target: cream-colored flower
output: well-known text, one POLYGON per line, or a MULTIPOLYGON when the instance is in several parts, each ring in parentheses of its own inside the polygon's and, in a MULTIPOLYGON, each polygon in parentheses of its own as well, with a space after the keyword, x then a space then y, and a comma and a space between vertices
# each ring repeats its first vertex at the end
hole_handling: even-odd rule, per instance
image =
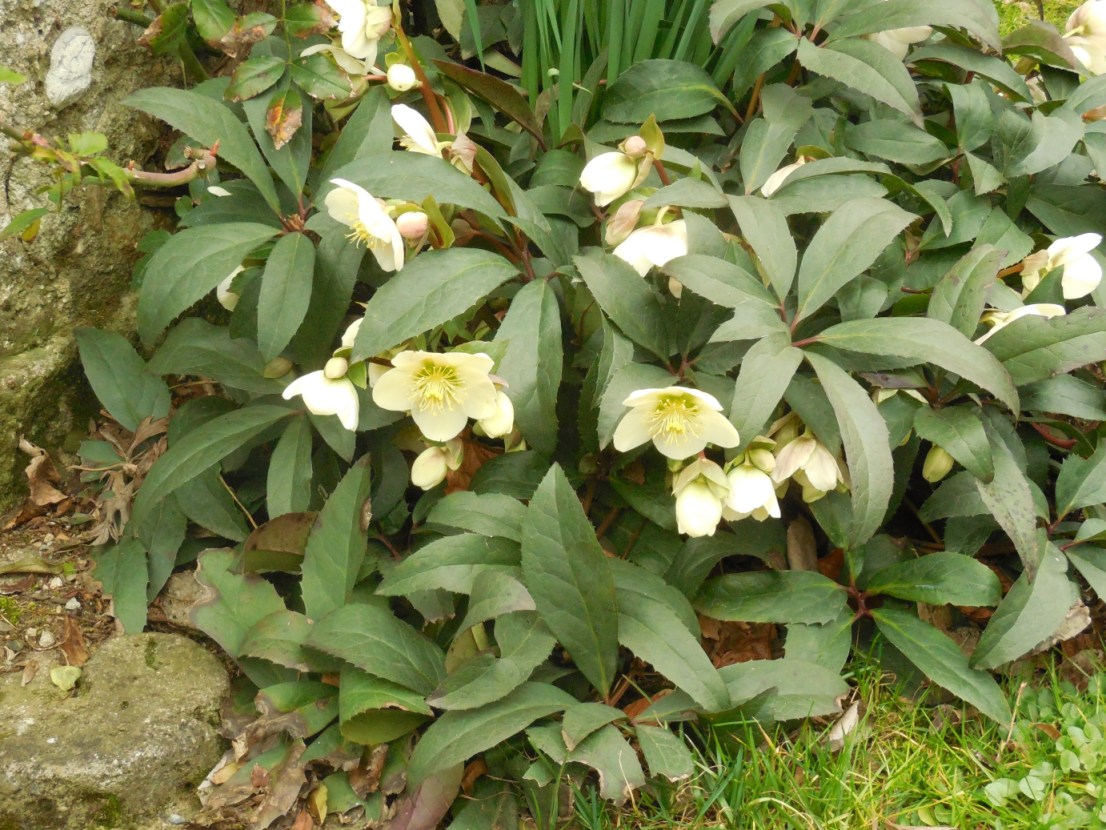
POLYGON ((641 276, 645 276, 651 268, 663 266, 671 260, 687 254, 689 245, 686 221, 681 219, 664 224, 657 224, 635 230, 613 250, 613 254, 631 265, 641 276))
POLYGON ((868 38, 894 54, 900 60, 905 59, 910 45, 926 40, 932 33, 932 28, 928 26, 916 26, 889 30, 872 34, 868 38))
POLYGON ((722 447, 735 447, 739 442, 738 432, 722 413, 722 405, 711 394, 685 387, 669 387, 658 389, 646 389, 635 391, 625 399, 624 405, 631 408, 618 425, 613 436, 613 445, 619 452, 626 452, 651 440, 659 451, 668 458, 682 460, 698 454, 710 443, 722 447))
POLYGON ((1048 318, 1066 315, 1066 310, 1062 305, 1054 304, 1031 304, 1009 311, 991 310, 983 314, 980 321, 994 326, 989 331, 974 341, 977 344, 982 344, 1000 330, 1017 320, 1027 316, 1039 316, 1048 318))
POLYGON ((392 24, 391 6, 379 6, 372 0, 324 0, 339 15, 338 30, 341 36, 342 48, 350 55, 363 61, 371 67, 375 63, 379 46, 379 40, 387 34, 392 24))
POLYGON ((1021 276, 1023 288, 1027 294, 1037 287, 1043 275, 1063 266, 1064 271, 1061 277, 1063 299, 1076 299, 1089 295, 1102 281, 1102 268, 1091 253, 1102 241, 1101 235, 1094 233, 1086 233, 1077 236, 1057 239, 1044 251, 1039 251, 1025 258, 1021 276))
POLYGON ((453 439, 440 446, 436 445, 429 447, 418 455, 412 465, 411 472, 411 483, 425 490, 430 490, 445 480, 449 472, 459 469, 463 460, 463 443, 458 439, 453 439))
POLYGON ((228 311, 234 311, 241 296, 232 290, 234 279, 244 270, 242 266, 238 266, 225 278, 216 286, 216 297, 218 302, 228 311))
POLYGON ((1089 0, 1076 9, 1069 17, 1064 30, 1068 33, 1089 36, 1106 36, 1106 0, 1089 0))
POLYGON ((348 362, 342 358, 332 358, 323 370, 312 372, 297 378, 285 388, 282 395, 284 399, 289 400, 296 396, 302 396, 304 404, 309 411, 317 415, 337 415, 343 427, 351 431, 356 429, 359 416, 359 400, 356 388, 351 380, 344 375, 348 368, 348 362))
POLYGON ((693 537, 714 535, 723 514, 724 503, 728 496, 729 485, 725 474, 716 462, 700 458, 691 463, 678 474, 672 487, 676 498, 675 508, 678 532, 693 537))
POLYGON ((723 516, 728 520, 738 520, 751 516, 760 522, 771 517, 777 518, 781 515, 776 493, 776 484, 770 476, 776 465, 776 457, 769 448, 776 442, 758 435, 744 455, 728 472, 729 494, 726 500, 723 516))
POLYGON ((808 431, 785 445, 776 454, 776 461, 772 476, 773 481, 778 484, 792 478, 803 488, 803 501, 812 502, 834 490, 845 481, 838 461, 829 450, 808 431))
POLYGON ((321 53, 330 55, 334 60, 337 66, 350 75, 359 76, 367 74, 372 68, 373 61, 366 62, 355 57, 339 46, 329 43, 309 46, 300 53, 300 57, 307 57, 314 54, 321 53))
POLYGON ((464 428, 469 418, 477 420, 494 418, 500 411, 497 390, 489 375, 495 363, 485 353, 469 354, 457 352, 443 354, 421 351, 403 351, 392 359, 393 367, 378 378, 372 388, 373 401, 384 410, 409 412, 424 436, 433 441, 447 441, 457 436, 464 428))
POLYGON ((388 86, 393 90, 400 93, 408 91, 418 86, 419 82, 416 74, 413 68, 403 63, 396 63, 387 68, 386 78, 388 86))
POLYGON ((610 151, 596 156, 587 163, 581 172, 580 183, 584 189, 594 194, 596 206, 605 206, 627 193, 634 187, 638 177, 639 162, 622 151, 610 151))
POLYGON ((1098 75, 1106 73, 1106 3, 1101 0, 1089 0, 1076 9, 1069 17, 1066 23, 1064 39, 1077 58, 1091 74, 1098 75))
POLYGON ((444 149, 450 146, 450 142, 442 142, 438 140, 435 131, 426 119, 417 111, 411 107, 403 104, 396 104, 391 107, 391 116, 396 123, 404 132, 404 136, 400 138, 400 145, 409 151, 435 156, 442 158, 444 149))
POLYGON ((477 424, 486 436, 490 438, 500 438, 509 434, 514 428, 514 407, 509 397, 502 391, 497 392, 497 411, 493 416, 479 419, 477 424))
POLYGON ((405 259, 404 240, 396 225, 380 202, 360 186, 343 179, 332 179, 331 183, 338 186, 326 195, 325 204, 332 218, 350 227, 351 231, 348 236, 353 242, 365 244, 373 254, 381 268, 386 271, 398 271, 403 267, 405 259))
POLYGON ((421 243, 425 239, 429 226, 429 216, 423 211, 408 211, 399 215, 396 220, 397 227, 401 235, 408 241, 421 243))

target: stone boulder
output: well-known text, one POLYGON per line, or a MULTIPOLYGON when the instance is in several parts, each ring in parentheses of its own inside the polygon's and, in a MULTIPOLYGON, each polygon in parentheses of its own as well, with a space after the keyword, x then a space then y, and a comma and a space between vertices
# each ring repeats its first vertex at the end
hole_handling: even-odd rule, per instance
MULTIPOLYGON (((123 331, 130 330, 133 304, 127 294, 139 239, 159 221, 156 213, 106 188, 91 187, 69 197, 60 210, 47 214, 33 240, 9 239, 0 244, 0 511, 20 501, 26 492, 22 471, 28 460, 17 452, 19 435, 52 450, 97 407, 75 363, 74 329, 87 324, 123 331)), ((111 16, 117 0, 0 0, 0 63, 25 75, 28 82, 15 86, 0 84, 0 117, 6 124, 63 140, 70 133, 95 131, 108 136, 108 156, 118 163, 148 159, 164 131, 161 124, 120 104, 129 93, 144 86, 176 83, 180 75, 172 59, 154 57, 136 41, 142 30, 111 16)), ((39 163, 9 154, 7 138, 0 141, 6 186, 0 188, 0 228, 24 209, 48 205, 40 189, 51 182, 50 172, 39 163)))
POLYGON ((1 830, 88 830, 96 828, 159 830, 183 823, 200 806, 192 791, 221 757, 224 747, 217 732, 220 706, 230 687, 223 663, 198 644, 180 635, 150 633, 111 639, 91 656, 74 693, 64 693, 41 676, 25 687, 18 673, 0 677, 0 824, 1 830))

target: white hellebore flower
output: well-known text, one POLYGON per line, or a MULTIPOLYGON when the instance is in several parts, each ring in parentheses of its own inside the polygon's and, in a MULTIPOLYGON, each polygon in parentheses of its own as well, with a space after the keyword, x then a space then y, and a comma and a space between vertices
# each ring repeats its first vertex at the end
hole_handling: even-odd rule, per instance
POLYGON ((233 283, 236 277, 244 270, 242 266, 238 266, 225 278, 216 286, 216 297, 221 306, 228 311, 234 311, 241 296, 232 290, 233 283))
POLYGON ((370 66, 374 64, 377 56, 379 40, 388 32, 392 24, 392 14, 390 6, 378 6, 374 0, 326 0, 327 4, 339 15, 338 28, 341 38, 342 48, 350 55, 363 61, 370 66))
POLYGON ((1064 38, 1074 54, 1090 73, 1097 75, 1106 73, 1106 3, 1101 0, 1088 0, 1073 12, 1066 22, 1064 38))
POLYGON ((398 271, 403 267, 405 258, 404 240, 396 225, 380 202, 360 186, 343 179, 332 179, 331 183, 338 186, 326 195, 325 204, 332 218, 351 228, 348 237, 356 243, 364 243, 372 252, 381 268, 386 271, 398 271))
POLYGON ((425 491, 435 487, 445 479, 449 472, 459 469, 463 460, 463 443, 458 439, 454 439, 440 446, 431 446, 418 455, 411 466, 411 482, 425 491))
POLYGON ((337 415, 343 427, 351 431, 356 429, 359 416, 359 400, 356 388, 353 383, 346 375, 349 363, 343 358, 332 358, 321 371, 311 372, 296 379, 286 387, 282 395, 284 399, 289 400, 297 395, 302 396, 304 404, 309 411, 317 415, 337 415))
POLYGON ((814 501, 835 489, 843 480, 837 460, 822 443, 807 432, 783 446, 776 456, 776 463, 772 475, 773 481, 778 484, 789 478, 794 478, 803 489, 803 498, 807 503, 814 501))
POLYGON ((987 312, 982 316, 981 321, 993 325, 992 329, 974 341, 977 344, 982 344, 1000 330, 1017 320, 1027 316, 1039 316, 1048 318, 1067 314, 1064 306, 1056 304, 1030 304, 1008 312, 994 310, 987 312))
POLYGON ((698 454, 710 443, 726 448, 736 446, 739 442, 738 432, 722 413, 722 406, 711 394, 685 387, 669 387, 660 389, 643 389, 631 393, 622 403, 632 408, 621 420, 613 434, 613 445, 619 452, 626 452, 651 440, 659 451, 668 458, 682 460, 698 454))
POLYGON ((393 90, 400 93, 408 91, 418 86, 419 82, 416 74, 413 68, 403 63, 396 63, 389 67, 386 72, 387 84, 393 90))
POLYGON ((301 58, 320 53, 329 54, 334 60, 338 67, 350 75, 366 75, 372 67, 372 61, 366 62, 355 57, 342 48, 330 43, 313 45, 305 49, 300 54, 301 58))
POLYGON ((500 438, 508 435, 514 429, 514 409, 511 400, 501 389, 497 394, 497 412, 490 417, 480 419, 477 424, 488 438, 500 438))
POLYGON ((673 259, 688 254, 688 234, 685 220, 680 219, 666 224, 657 224, 635 230, 613 250, 613 254, 630 264, 641 276, 645 276, 653 266, 661 267, 673 259))
POLYGON ((673 491, 676 497, 675 506, 678 532, 692 537, 713 536, 723 515, 724 503, 728 495, 729 485, 725 474, 719 465, 708 459, 697 459, 678 474, 673 484, 673 491))
POLYGON ((417 111, 411 107, 403 104, 396 104, 391 107, 392 118, 405 134, 400 140, 400 145, 409 151, 443 158, 443 149, 448 146, 450 142, 439 142, 434 130, 427 120, 417 111))
POLYGON ((1089 295, 1102 281, 1102 268, 1090 253, 1103 241, 1101 235, 1094 233, 1086 233, 1073 237, 1068 237, 1055 240, 1045 252, 1038 252, 1026 258, 1022 276, 1023 288, 1029 293, 1039 284, 1042 271, 1046 273, 1062 266, 1064 271, 1061 277, 1061 285, 1064 299, 1076 299, 1089 295))
POLYGON ((603 207, 629 192, 635 185, 638 177, 638 161, 621 151, 611 151, 596 156, 587 163, 581 172, 580 181, 582 187, 595 195, 596 206, 603 207))
POLYGON ((770 474, 761 469, 749 460, 730 470, 727 476, 729 487, 729 494, 725 503, 726 510, 724 514, 727 519, 741 519, 751 516, 761 522, 768 517, 780 518, 781 513, 775 491, 775 485, 770 474))
POLYGON ((899 60, 905 59, 910 45, 926 40, 933 32, 930 26, 915 26, 883 31, 869 35, 869 39, 896 55, 899 60))
POLYGON ((495 418, 500 412, 497 390, 489 375, 495 363, 486 353, 468 354, 457 352, 441 354, 422 351, 403 351, 392 358, 393 367, 378 378, 372 389, 373 401, 384 410, 409 412, 424 436, 433 441, 447 441, 457 436, 464 428, 469 417, 478 420, 495 418))

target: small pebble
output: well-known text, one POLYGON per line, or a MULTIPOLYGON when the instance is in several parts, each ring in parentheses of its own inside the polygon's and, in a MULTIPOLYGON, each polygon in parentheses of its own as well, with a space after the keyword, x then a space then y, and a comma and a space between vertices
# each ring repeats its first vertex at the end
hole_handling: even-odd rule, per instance
POLYGON ((56 576, 51 578, 47 584, 48 588, 55 590, 60 588, 64 586, 64 580, 60 576, 56 576))
POLYGON ((38 646, 41 648, 50 648, 54 646, 56 642, 54 635, 48 630, 43 630, 38 641, 38 646))
POLYGON ((66 610, 71 611, 75 611, 81 609, 81 604, 79 600, 75 597, 68 600, 64 606, 66 610))
POLYGON ((6 645, 8 649, 15 653, 21 652, 25 647, 25 643, 21 640, 16 639, 8 641, 6 645))
POLYGON ((181 825, 186 824, 188 820, 185 817, 175 813, 167 815, 166 819, 167 823, 174 825, 181 825))
POLYGON ((48 533, 43 536, 43 541, 48 543, 54 541, 54 534, 48 533))
POLYGON ((28 639, 32 639, 37 637, 39 633, 38 628, 30 627, 25 630, 25 634, 28 639))

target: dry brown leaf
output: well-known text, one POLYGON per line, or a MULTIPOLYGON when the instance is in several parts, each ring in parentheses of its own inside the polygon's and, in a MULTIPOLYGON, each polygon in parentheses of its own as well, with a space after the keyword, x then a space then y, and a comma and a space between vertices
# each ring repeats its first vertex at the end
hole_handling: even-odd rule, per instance
POLYGON ((474 785, 477 780, 488 772, 488 765, 480 758, 470 762, 465 768, 461 781, 461 788, 466 795, 471 795, 474 785))
POLYGON ((65 500, 67 496, 52 485, 60 481, 60 477, 49 456, 45 450, 33 444, 22 436, 19 441, 19 449, 32 458, 24 471, 28 480, 30 502, 41 507, 56 504, 65 500))
POLYGON ((477 442, 462 439, 464 448, 462 463, 458 470, 448 472, 446 480, 446 494, 469 489, 472 478, 479 469, 487 462, 502 452, 477 442))
POLYGON ((289 829, 290 830, 311 830, 315 827, 315 822, 306 810, 301 810, 297 817, 289 829))
POLYGON ((78 667, 83 666, 89 658, 89 654, 82 631, 76 619, 67 615, 65 619, 62 640, 59 646, 64 655, 68 665, 78 667))

